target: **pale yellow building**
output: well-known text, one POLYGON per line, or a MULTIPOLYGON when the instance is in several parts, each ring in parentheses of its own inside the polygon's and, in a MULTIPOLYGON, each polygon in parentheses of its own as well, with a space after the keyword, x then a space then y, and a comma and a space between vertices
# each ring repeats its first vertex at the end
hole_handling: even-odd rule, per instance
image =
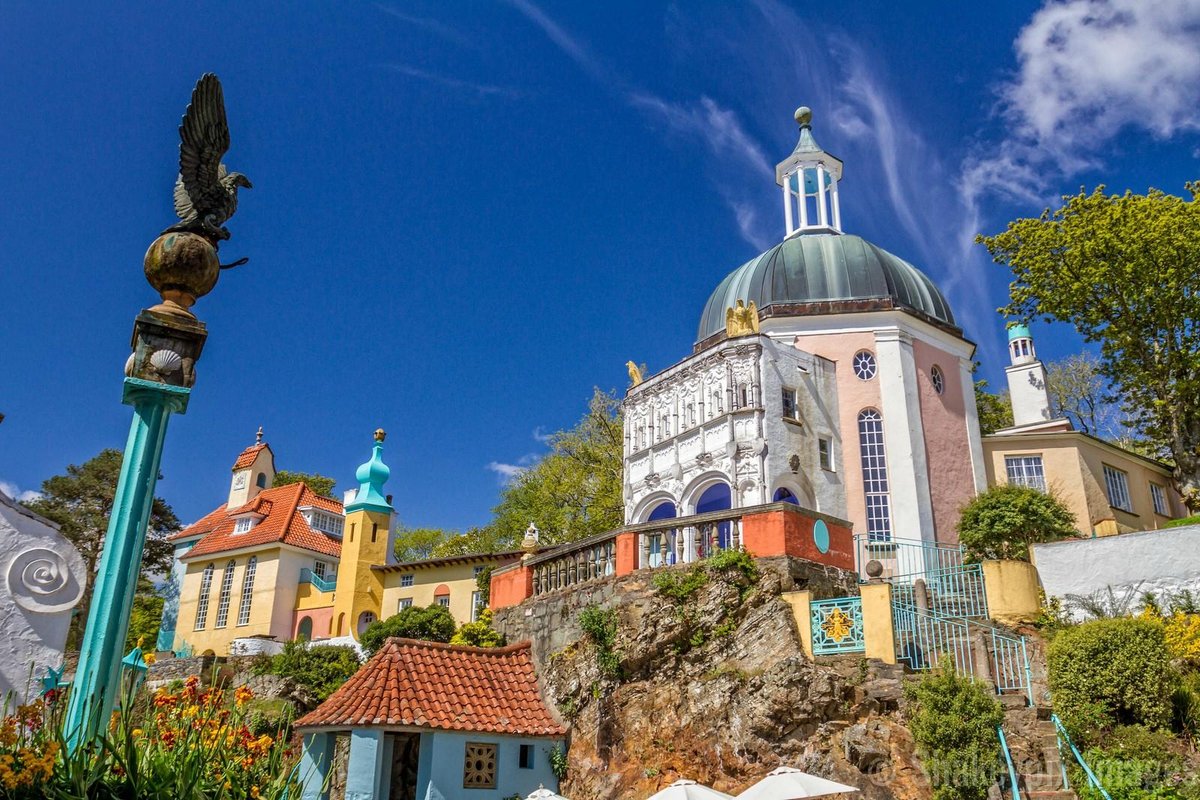
POLYGON ((464 555, 372 567, 383 579, 383 610, 386 615, 392 615, 408 607, 425 607, 436 603, 447 607, 457 622, 474 621, 485 604, 479 592, 477 578, 489 567, 495 567, 510 563, 521 555, 520 550, 506 553, 464 555))

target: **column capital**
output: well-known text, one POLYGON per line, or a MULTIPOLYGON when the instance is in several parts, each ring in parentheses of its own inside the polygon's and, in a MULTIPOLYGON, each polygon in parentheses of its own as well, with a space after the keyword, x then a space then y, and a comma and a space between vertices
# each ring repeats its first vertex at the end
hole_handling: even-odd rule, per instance
POLYGON ((171 385, 132 377, 126 377, 123 384, 122 403, 135 406, 149 402, 157 403, 173 413, 185 414, 190 396, 190 389, 184 387, 171 385))
POLYGON ((874 335, 876 343, 885 343, 896 342, 906 346, 911 346, 913 341, 912 335, 908 332, 899 328, 891 328, 875 331, 874 335))

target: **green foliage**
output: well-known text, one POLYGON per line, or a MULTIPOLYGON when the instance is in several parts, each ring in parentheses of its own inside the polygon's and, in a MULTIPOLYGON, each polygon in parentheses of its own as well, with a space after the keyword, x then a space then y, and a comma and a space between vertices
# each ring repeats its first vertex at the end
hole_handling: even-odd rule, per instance
POLYGON ((394 554, 397 561, 402 562, 421 561, 436 557, 435 553, 438 547, 456 534, 452 532, 434 528, 409 528, 401 526, 395 531, 394 544, 394 554))
MULTIPOLYGON (((1181 759, 1171 753, 1175 742, 1169 733, 1150 730, 1141 726, 1118 726, 1108 733, 1101 744, 1086 750, 1083 756, 1113 800, 1176 800, 1180 795, 1171 775, 1181 767, 1181 759)), ((1076 767, 1071 770, 1073 785, 1077 787, 1080 798, 1091 800, 1103 800, 1103 795, 1091 786, 1082 770, 1076 767)))
POLYGON ((999 235, 979 238, 997 263, 1008 266, 1012 273, 1011 302, 1002 312, 1019 319, 1042 318, 1070 323, 1087 341, 1100 344, 1102 373, 1121 397, 1135 430, 1152 444, 1169 450, 1175 459, 1177 481, 1190 508, 1200 508, 1200 201, 1200 184, 1188 183, 1189 200, 1152 189, 1146 194, 1104 195, 1104 187, 1065 198, 1062 207, 1037 218, 1015 220, 999 235))
POLYGON ((476 584, 479 595, 479 603, 481 607, 486 609, 490 602, 490 586, 492 574, 496 567, 494 563, 482 568, 476 578, 476 584))
POLYGON ((1190 516, 1173 520, 1166 522, 1161 526, 1164 528, 1179 527, 1189 525, 1200 525, 1200 514, 1196 514, 1190 516))
MULTIPOLYGON (((1141 583, 1127 588, 1119 595, 1109 586, 1086 595, 1072 594, 1065 595, 1066 604, 1071 608, 1082 612, 1090 619, 1117 619, 1130 616, 1137 608, 1141 583)), ((1145 603, 1145 595, 1142 595, 1142 602, 1145 603)))
POLYGON ((134 595, 129 627, 125 648, 126 653, 139 645, 147 652, 153 651, 160 627, 164 603, 164 599, 148 579, 140 577, 135 595, 134 595))
POLYGON ((301 642, 292 641, 285 643, 283 651, 256 665, 256 671, 262 674, 271 674, 291 679, 311 690, 318 699, 323 701, 356 672, 360 665, 359 659, 353 648, 341 646, 323 645, 306 646, 301 642))
POLYGON ((1039 590, 1042 603, 1038 618, 1034 621, 1035 625, 1047 639, 1051 639, 1060 631, 1074 624, 1069 612, 1065 607, 1061 599, 1057 597, 1046 598, 1045 593, 1039 590))
POLYGON ((1187 672, 1180 676, 1172 695, 1172 706, 1174 721, 1174 728, 1188 738, 1194 749, 1200 742, 1200 673, 1187 672))
POLYGON ((1104 733, 1119 725, 1141 725, 1155 731, 1170 725, 1172 714, 1171 696, 1175 685, 1162 626, 1155 621, 1137 618, 1096 620, 1063 630, 1055 637, 1048 650, 1048 675, 1056 712, 1076 740, 1086 744, 1098 742, 1104 733))
POLYGON ((1004 719, 1003 710, 993 695, 981 684, 972 679, 957 675, 947 658, 940 669, 907 686, 905 692, 908 703, 906 714, 913 737, 933 785, 935 800, 983 800, 1000 774, 1001 753, 996 729, 1004 719))
POLYGON ((273 488, 300 483, 306 484, 314 493, 326 497, 331 497, 336 484, 336 479, 314 473, 308 473, 284 470, 276 473, 272 484, 273 488))
POLYGON ((652 583, 657 592, 677 605, 683 605, 689 602, 696 593, 708 583, 708 574, 700 564, 684 568, 668 569, 654 574, 652 583))
POLYGON ((974 382, 978 419, 982 435, 988 435, 1013 425, 1012 409, 1007 390, 997 394, 987 391, 988 381, 980 379, 974 382))
POLYGON ((727 579, 732 578, 733 583, 741 590, 743 597, 747 591, 757 584, 760 574, 752 556, 744 550, 722 550, 718 551, 702 562, 710 574, 718 574, 723 576, 727 579))
POLYGON ((494 536, 507 547, 516 547, 532 520, 542 532, 542 544, 549 545, 576 540, 619 527, 624 522, 623 485, 623 429, 618 398, 596 389, 589 403, 588 411, 574 428, 553 434, 549 439, 550 452, 533 465, 516 476, 502 492, 500 503, 493 510, 495 518, 491 526, 494 536))
POLYGON ((515 548, 515 542, 505 540, 490 526, 479 528, 472 528, 462 533, 450 533, 447 538, 432 549, 431 556, 435 558, 501 552, 515 548))
POLYGON ((978 495, 963 507, 959 523, 959 538, 969 560, 1002 559, 1029 560, 1029 544, 1053 541, 1075 535, 1075 518, 1069 509, 1052 496, 1033 488, 1009 484, 1002 484, 993 487, 978 495))
POLYGON ((557 746, 549 749, 549 756, 552 772, 559 781, 565 780, 568 773, 568 758, 565 746, 557 746))
POLYGON ((1069 418, 1076 430, 1111 441, 1118 439, 1125 432, 1126 424, 1118 406, 1110 401, 1111 392, 1108 380, 1103 376, 1102 363, 1097 355, 1089 350, 1046 363, 1046 387, 1052 415, 1069 418))
MULTIPOLYGON (((25 504, 30 509, 59 524, 63 535, 78 548, 87 568, 86 575, 94 575, 99 561, 113 503, 122 460, 121 450, 107 449, 81 465, 68 465, 65 474, 52 477, 42 483, 42 496, 25 504)), ((165 538, 182 528, 170 506, 159 497, 153 501, 140 574, 145 578, 168 571, 173 563, 173 547, 165 538)), ((76 646, 87 620, 94 582, 88 581, 84 595, 73 617, 67 646, 76 646)))
POLYGON ((450 644, 480 647, 500 647, 505 645, 504 636, 492 627, 492 614, 490 610, 485 610, 480 613, 478 621, 464 623, 453 636, 450 640, 450 644))
POLYGON ((602 609, 596 605, 588 605, 581 611, 578 620, 581 629, 592 643, 596 651, 597 665, 602 676, 616 680, 620 679, 622 672, 620 662, 620 655, 615 649, 618 626, 618 617, 615 609, 602 609))
POLYGON ((402 610, 397 614, 383 620, 379 620, 369 625, 360 637, 360 644, 367 655, 373 655, 385 642, 388 638, 405 638, 437 642, 448 643, 455 634, 456 622, 448 609, 435 603, 425 608, 413 606, 402 610))

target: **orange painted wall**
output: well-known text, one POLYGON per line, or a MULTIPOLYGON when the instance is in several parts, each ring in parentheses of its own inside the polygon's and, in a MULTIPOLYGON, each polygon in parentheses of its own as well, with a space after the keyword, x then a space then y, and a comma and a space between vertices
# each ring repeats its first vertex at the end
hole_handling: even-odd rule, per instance
POLYGON ((533 595, 533 568, 519 565, 502 572, 494 572, 491 577, 489 599, 489 608, 493 610, 517 605, 533 595))
POLYGON ((615 555, 616 560, 615 569, 616 576, 626 575, 636 570, 638 566, 637 534, 631 532, 622 532, 617 535, 615 555))
POLYGON ((830 537, 830 545, 828 553, 821 553, 814 542, 813 533, 816 519, 798 511, 772 511, 764 513, 744 516, 742 526, 743 547, 755 557, 769 557, 787 555, 854 571, 854 552, 852 531, 848 527, 826 522, 830 537))

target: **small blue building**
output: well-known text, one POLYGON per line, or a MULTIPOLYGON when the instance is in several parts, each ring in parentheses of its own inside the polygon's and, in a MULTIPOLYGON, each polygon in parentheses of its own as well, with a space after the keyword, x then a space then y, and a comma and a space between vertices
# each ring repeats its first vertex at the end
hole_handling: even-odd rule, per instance
POLYGON ((479 648, 391 638, 365 665, 319 707, 296 722, 305 747, 299 770, 304 800, 439 800, 446 798, 493 800, 528 795, 542 786, 557 790, 558 783, 551 766, 551 752, 564 747, 565 730, 541 700, 528 642, 501 648, 479 648))

